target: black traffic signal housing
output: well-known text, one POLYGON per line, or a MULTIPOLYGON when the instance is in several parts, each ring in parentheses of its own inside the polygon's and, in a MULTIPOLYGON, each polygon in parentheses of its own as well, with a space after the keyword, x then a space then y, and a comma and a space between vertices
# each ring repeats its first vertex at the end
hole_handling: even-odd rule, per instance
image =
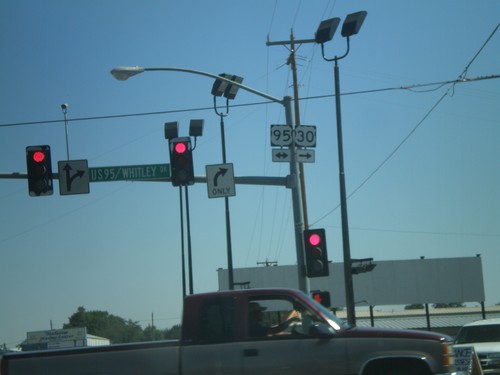
POLYGON ((306 229, 303 233, 304 241, 306 270, 306 274, 309 278, 327 276, 329 275, 329 268, 326 243, 325 229, 306 229))
POLYGON ((50 145, 41 145, 39 146, 30 146, 26 147, 27 174, 29 191, 29 196, 53 195, 53 182, 50 145))
POLYGON ((194 184, 194 173, 191 142, 190 137, 178 137, 178 138, 169 139, 171 176, 171 181, 173 186, 185 186, 194 184))
POLYGON ((317 290, 315 291, 311 291, 311 295, 314 300, 324 306, 328 308, 331 307, 331 303, 330 294, 328 291, 321 291, 317 290))

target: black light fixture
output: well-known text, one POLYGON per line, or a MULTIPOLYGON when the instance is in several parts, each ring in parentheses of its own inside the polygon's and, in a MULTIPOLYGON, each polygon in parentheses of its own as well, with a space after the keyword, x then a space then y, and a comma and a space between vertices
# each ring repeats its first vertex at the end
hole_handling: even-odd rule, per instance
POLYGON ((192 119, 191 121, 190 119, 189 134, 190 136, 195 137, 202 136, 203 132, 204 120, 202 119, 192 119))
POLYGON ((334 18, 322 21, 318 27, 315 36, 315 43, 321 44, 330 41, 333 37, 340 22, 340 18, 334 18))
POLYGON ((367 14, 367 11, 361 11, 349 14, 346 18, 344 22, 342 27, 341 34, 344 37, 349 37, 358 33, 362 25, 367 14))
MULTIPOLYGON (((234 99, 240 86, 230 84, 230 83, 224 80, 216 79, 213 85, 211 93, 215 96, 223 96, 230 100, 234 99)), ((221 73, 219 76, 240 84, 243 82, 243 77, 238 76, 225 73, 221 73)))
MULTIPOLYGON (((211 93, 214 96, 222 96, 224 93, 229 84, 227 81, 216 79, 216 80, 213 85, 211 93)), ((230 74, 222 73, 218 75, 224 78, 230 78, 230 74)))
POLYGON ((164 124, 164 128, 165 138, 169 140, 178 137, 178 122, 176 121, 172 122, 169 122, 164 124))

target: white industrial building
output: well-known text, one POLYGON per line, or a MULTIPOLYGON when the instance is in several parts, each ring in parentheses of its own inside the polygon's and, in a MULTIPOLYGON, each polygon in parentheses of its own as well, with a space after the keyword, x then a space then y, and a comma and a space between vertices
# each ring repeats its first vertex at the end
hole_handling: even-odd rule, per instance
POLYGON ((21 345, 23 351, 34 350, 59 349, 64 348, 97 346, 110 345, 110 339, 95 336, 87 333, 87 329, 85 327, 81 328, 57 329, 50 330, 27 332, 27 338, 21 345))

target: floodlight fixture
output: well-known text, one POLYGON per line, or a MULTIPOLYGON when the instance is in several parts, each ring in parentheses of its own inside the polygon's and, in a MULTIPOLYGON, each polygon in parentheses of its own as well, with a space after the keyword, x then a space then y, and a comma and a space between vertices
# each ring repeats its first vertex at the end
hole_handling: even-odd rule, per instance
MULTIPOLYGON (((229 85, 230 84, 226 81, 216 79, 213 85, 212 90, 211 92, 213 96, 222 96, 229 85)), ((231 75, 224 73, 222 73, 218 75, 221 77, 230 79, 231 75)))
MULTIPOLYGON (((234 85, 230 83, 224 92, 224 97, 225 97, 230 100, 234 99, 239 89, 239 86, 234 85)), ((241 84, 243 81, 243 77, 241 77, 236 75, 232 75, 230 79, 234 82, 241 84)))
POLYGON ((315 36, 315 43, 322 44, 331 40, 333 37, 340 22, 340 18, 336 17, 326 20, 322 21, 318 27, 315 36))
POLYGON ((178 122, 176 121, 172 122, 169 122, 164 124, 165 139, 169 139, 167 140, 173 139, 178 137, 178 122))
POLYGON ((342 37, 349 37, 358 33, 362 25, 367 14, 367 11, 360 11, 358 12, 349 14, 344 21, 341 32, 342 37))
POLYGON ((190 119, 189 134, 189 135, 195 137, 202 136, 203 132, 204 120, 202 119, 192 119, 191 121, 190 119))
MULTIPOLYGON (((214 97, 219 96, 223 96, 230 100, 234 99, 238 91, 239 87, 228 82, 220 79, 216 79, 213 85, 211 93, 214 97)), ((219 76, 230 80, 236 83, 241 84, 243 81, 243 77, 238 76, 225 73, 221 73, 219 76)))

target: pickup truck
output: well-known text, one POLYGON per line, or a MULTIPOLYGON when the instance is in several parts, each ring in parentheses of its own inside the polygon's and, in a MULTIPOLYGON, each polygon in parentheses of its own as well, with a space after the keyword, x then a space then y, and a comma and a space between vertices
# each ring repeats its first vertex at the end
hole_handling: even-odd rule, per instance
POLYGON ((329 375, 441 375, 454 373, 453 353, 450 338, 444 335, 421 331, 395 330, 354 327, 337 318, 330 310, 319 304, 303 292, 291 289, 247 289, 190 295, 185 298, 183 312, 182 331, 180 340, 29 352, 14 353, 3 356, 0 369, 2 375, 162 375, 221 374, 296 375, 300 374, 329 375))

